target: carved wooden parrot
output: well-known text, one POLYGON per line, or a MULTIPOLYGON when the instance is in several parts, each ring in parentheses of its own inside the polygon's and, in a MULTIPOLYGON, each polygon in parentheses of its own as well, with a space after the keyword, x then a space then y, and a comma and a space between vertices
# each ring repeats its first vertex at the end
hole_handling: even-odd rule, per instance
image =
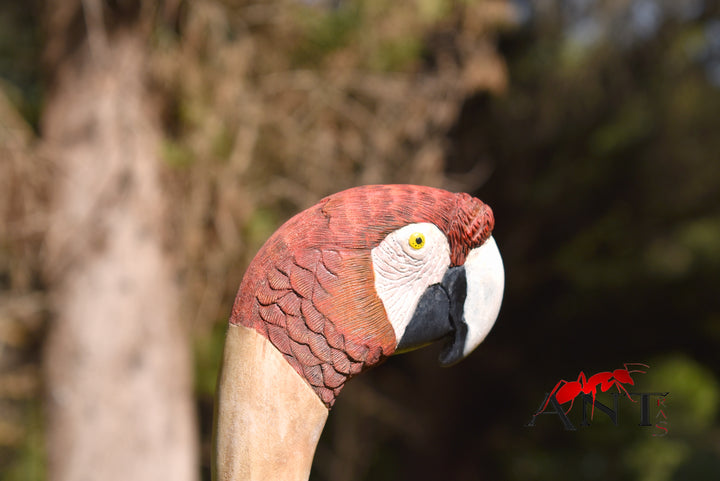
POLYGON ((446 344, 440 354, 440 364, 451 365, 468 355, 486 336, 498 315, 504 287, 504 273, 500 255, 491 234, 495 222, 490 208, 478 199, 433 188, 407 185, 378 185, 353 188, 330 196, 290 219, 273 234, 251 263, 241 283, 230 319, 217 395, 214 459, 215 480, 307 480, 312 458, 330 408, 348 379, 381 362, 388 356, 444 339, 446 344))

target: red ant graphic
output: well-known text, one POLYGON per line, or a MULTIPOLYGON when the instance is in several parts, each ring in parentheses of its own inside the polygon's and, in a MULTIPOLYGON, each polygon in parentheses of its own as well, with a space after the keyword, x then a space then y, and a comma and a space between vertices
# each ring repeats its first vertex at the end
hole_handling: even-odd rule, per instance
POLYGON ((635 385, 629 373, 646 373, 646 371, 636 370, 629 370, 627 366, 632 366, 637 365, 649 368, 648 365, 640 363, 624 363, 624 369, 617 369, 611 372, 602 372, 595 374, 586 380, 585 373, 581 371, 576 381, 572 381, 560 380, 556 385, 548 396, 542 408, 535 415, 542 413, 547 407, 550 400, 554 395, 559 404, 564 404, 571 400, 570 406, 565 413, 566 415, 572 408, 575 398, 582 393, 587 394, 592 393, 593 405, 592 404, 591 420, 593 416, 595 400, 598 386, 602 392, 607 392, 613 385, 617 388, 619 392, 623 391, 631 401, 635 402, 623 386, 623 384, 635 385))

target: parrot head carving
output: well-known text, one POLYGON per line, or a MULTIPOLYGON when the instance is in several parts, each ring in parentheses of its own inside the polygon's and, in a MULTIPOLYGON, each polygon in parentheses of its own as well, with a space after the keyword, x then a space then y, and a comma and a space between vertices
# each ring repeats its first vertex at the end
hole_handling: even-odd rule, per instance
POLYGON ((344 384, 349 378, 380 362, 393 353, 408 351, 439 340, 446 340, 440 356, 441 365, 453 364, 468 355, 486 336, 498 315, 504 287, 504 272, 499 252, 491 235, 494 219, 491 209, 481 201, 466 194, 456 194, 434 188, 404 185, 379 185, 353 188, 330 196, 290 219, 271 236, 252 261, 242 281, 229 322, 254 329, 267 338, 315 391, 327 407, 331 407, 344 384))

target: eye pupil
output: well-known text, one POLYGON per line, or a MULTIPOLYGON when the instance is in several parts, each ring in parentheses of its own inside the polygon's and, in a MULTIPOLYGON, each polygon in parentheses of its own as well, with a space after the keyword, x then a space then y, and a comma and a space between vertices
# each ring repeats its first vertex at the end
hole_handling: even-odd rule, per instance
POLYGON ((408 243, 412 248, 417 250, 421 249, 424 245, 425 241, 425 237, 423 233, 417 232, 411 235, 408 239, 408 243))

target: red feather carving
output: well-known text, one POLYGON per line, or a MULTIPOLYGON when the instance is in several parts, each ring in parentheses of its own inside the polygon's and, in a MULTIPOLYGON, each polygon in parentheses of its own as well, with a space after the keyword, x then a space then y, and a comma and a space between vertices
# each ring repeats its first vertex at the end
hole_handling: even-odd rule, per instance
POLYGON ((470 249, 481 245, 490 235, 495 221, 489 206, 466 194, 453 194, 443 190, 420 186, 387 185, 358 187, 332 195, 286 222, 266 243, 249 266, 238 292, 230 322, 253 328, 268 338, 301 376, 305 378, 326 405, 331 407, 347 379, 380 362, 395 351, 396 340, 383 306, 375 291, 370 251, 391 232, 409 223, 430 222, 446 233, 450 244, 452 265, 461 265, 470 249))

